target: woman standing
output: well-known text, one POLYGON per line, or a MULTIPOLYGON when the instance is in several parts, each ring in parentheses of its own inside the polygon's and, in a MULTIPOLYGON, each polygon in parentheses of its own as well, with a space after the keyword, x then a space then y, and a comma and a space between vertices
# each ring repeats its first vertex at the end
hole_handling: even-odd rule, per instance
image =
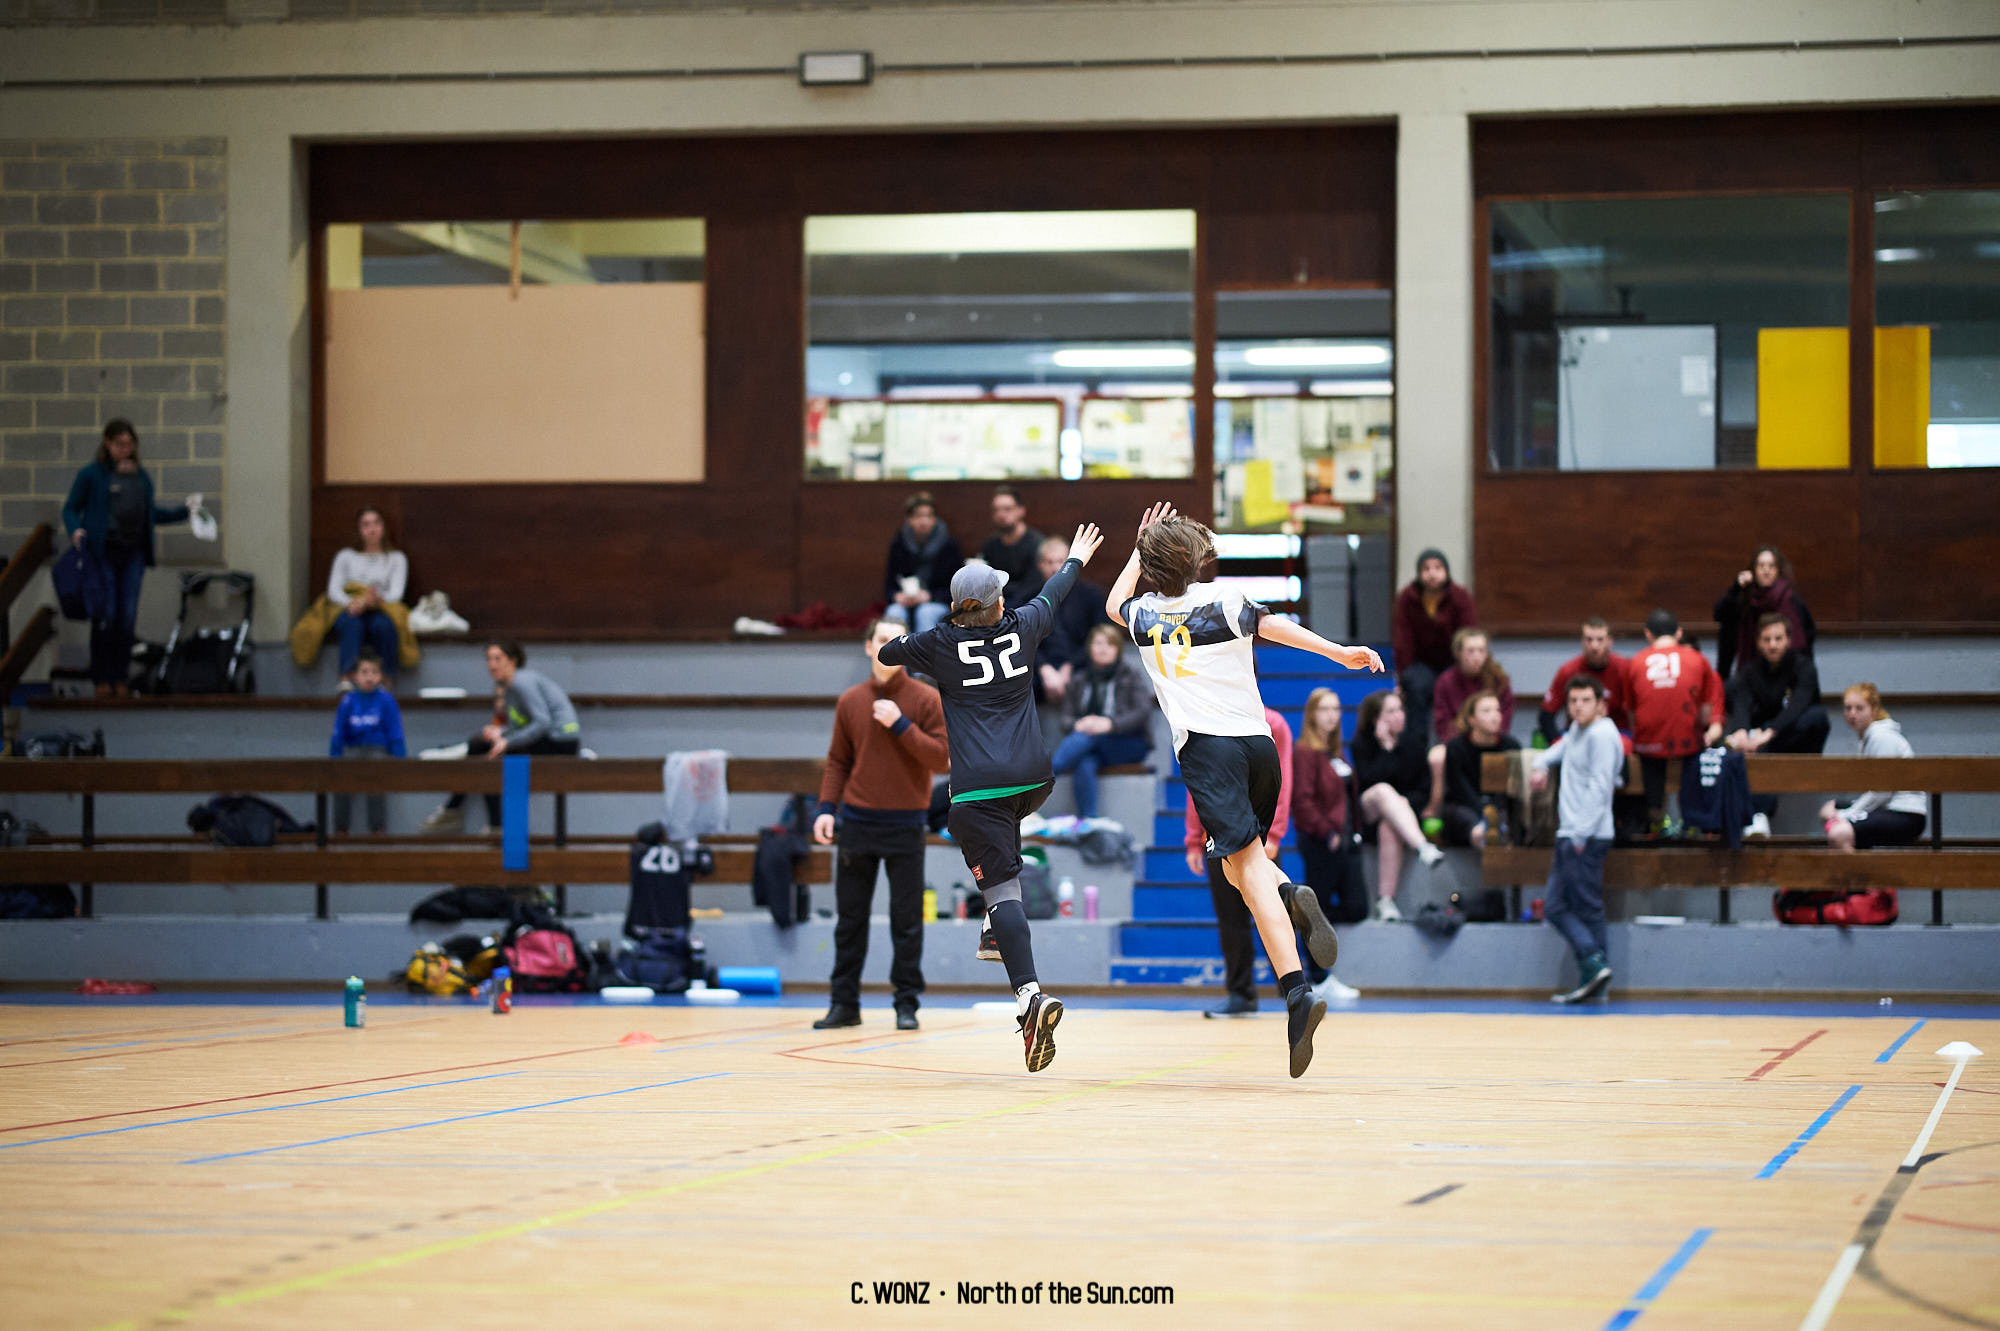
MULTIPOLYGON (((1818 811, 1832 849, 1847 852, 1879 846, 1914 844, 1923 834, 1927 821, 1928 799, 1923 791, 1868 791, 1841 807, 1830 800, 1818 811)), ((1867 757, 1914 757, 1912 747, 1886 709, 1875 685, 1863 682, 1850 686, 1843 695, 1843 717, 1860 738, 1860 755, 1867 757)))
POLYGON ((356 515, 357 547, 344 548, 335 556, 329 573, 326 594, 333 603, 344 607, 333 623, 339 646, 339 665, 343 691, 352 687, 357 660, 363 645, 372 647, 381 659, 385 673, 393 681, 399 656, 398 628, 385 607, 403 602, 407 579, 407 558, 390 543, 384 518, 379 508, 365 507, 356 515))
POLYGON ((77 472, 61 513, 74 546, 85 548, 101 565, 105 595, 101 615, 91 623, 91 672, 98 696, 129 696, 132 653, 140 592, 145 569, 155 563, 154 526, 183 522, 200 506, 200 494, 191 494, 183 506, 156 505, 153 481, 140 465, 137 433, 129 420, 115 418, 106 423, 95 459, 77 472))
POLYGON ((1421 862, 1428 866, 1442 862, 1443 853, 1423 837, 1416 811, 1428 801, 1430 774, 1424 738, 1409 728, 1404 702, 1398 693, 1387 690, 1370 695, 1361 704, 1353 750, 1356 781, 1365 818, 1378 828, 1378 880, 1375 919, 1385 922, 1400 922, 1403 918, 1394 901, 1406 848, 1416 851, 1421 862))
POLYGON ((1811 655, 1816 632, 1813 617, 1794 587, 1792 567, 1777 547, 1766 545, 1756 548, 1749 568, 1739 571, 1733 584, 1711 609, 1720 629, 1717 646, 1717 670, 1726 683, 1736 665, 1747 664, 1757 651, 1757 627, 1765 614, 1781 614, 1789 625, 1791 646, 1803 655, 1811 655))
MULTIPOLYGON (((1369 908, 1365 882, 1351 839, 1349 784, 1353 771, 1342 755, 1342 705, 1334 690, 1324 687, 1313 690, 1305 703, 1301 736, 1291 755, 1293 773, 1291 810, 1308 886, 1315 892, 1329 921, 1354 924, 1366 918, 1369 908)), ((1360 993, 1330 974, 1321 982, 1322 998, 1357 999, 1360 993)))

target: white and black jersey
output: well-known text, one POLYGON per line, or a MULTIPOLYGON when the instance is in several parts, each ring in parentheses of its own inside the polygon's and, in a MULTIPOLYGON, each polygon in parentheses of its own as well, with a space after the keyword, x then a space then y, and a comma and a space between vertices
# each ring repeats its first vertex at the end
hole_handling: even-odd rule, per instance
POLYGON ((1260 619, 1270 611, 1236 591, 1212 583, 1192 584, 1177 598, 1150 593, 1127 600, 1120 609, 1172 729, 1176 751, 1182 750, 1190 733, 1230 736, 1270 736, 1254 671, 1253 646, 1260 619))

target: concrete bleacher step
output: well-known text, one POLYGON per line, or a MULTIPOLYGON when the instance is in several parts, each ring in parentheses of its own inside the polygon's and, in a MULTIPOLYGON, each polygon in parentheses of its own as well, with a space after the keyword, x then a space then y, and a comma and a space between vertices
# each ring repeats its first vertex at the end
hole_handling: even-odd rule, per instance
MULTIPOLYGON (((1143 853, 1139 877, 1144 883, 1207 883, 1206 874, 1193 873, 1186 864, 1184 846, 1177 841, 1173 844, 1149 846, 1143 853)), ((1295 882, 1304 879, 1304 864, 1296 849, 1288 846, 1282 853, 1279 864, 1295 882)))

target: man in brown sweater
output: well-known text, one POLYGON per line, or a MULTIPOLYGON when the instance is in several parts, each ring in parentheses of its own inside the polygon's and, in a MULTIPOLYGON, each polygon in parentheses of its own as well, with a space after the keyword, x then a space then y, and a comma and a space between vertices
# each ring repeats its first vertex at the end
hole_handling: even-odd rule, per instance
POLYGON ((864 643, 872 677, 845 690, 839 697, 813 831, 814 840, 825 846, 839 842, 835 888, 837 916, 829 1011, 813 1025, 816 1030, 860 1025, 860 980, 866 957, 872 901, 878 867, 886 867, 889 886, 889 919, 893 956, 890 972, 898 1030, 916 1029, 922 974, 924 860, 932 775, 949 769, 944 713, 938 692, 899 666, 884 666, 877 657, 881 647, 906 633, 905 626, 884 617, 870 624, 864 643))

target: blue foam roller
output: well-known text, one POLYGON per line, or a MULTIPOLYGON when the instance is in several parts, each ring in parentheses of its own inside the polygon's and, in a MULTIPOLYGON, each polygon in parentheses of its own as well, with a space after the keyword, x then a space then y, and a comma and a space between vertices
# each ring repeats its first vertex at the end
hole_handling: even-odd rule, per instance
POLYGON ((760 994, 777 995, 781 993, 781 981, 778 969, 773 967, 719 967, 717 973, 719 987, 734 990, 744 994, 760 994))

